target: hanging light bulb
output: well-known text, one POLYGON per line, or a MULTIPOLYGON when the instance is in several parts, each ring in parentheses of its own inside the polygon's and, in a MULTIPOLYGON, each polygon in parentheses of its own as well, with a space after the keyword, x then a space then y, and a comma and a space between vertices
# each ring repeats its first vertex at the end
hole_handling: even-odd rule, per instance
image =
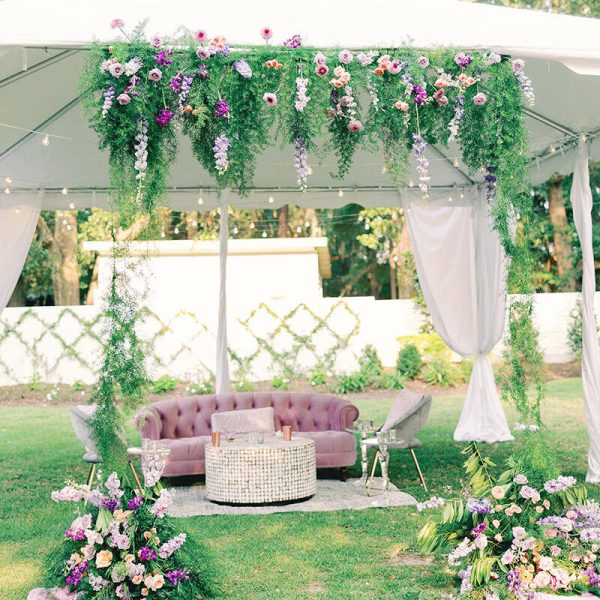
POLYGON ((414 187, 414 183, 412 179, 410 179, 408 184, 410 188, 414 187))
POLYGON ((61 191, 62 195, 67 195, 68 193, 68 189, 67 187, 63 187, 61 191))
POLYGON ((50 138, 48 134, 47 134, 42 138, 42 142, 41 142, 43 146, 48 147, 50 144, 50 138))
POLYGON ((387 168, 385 164, 384 164, 381 170, 381 174, 386 174, 387 172, 387 168))
POLYGON ((310 222, 306 221, 304 225, 307 228, 311 227, 310 226, 310 222))
POLYGON ((177 235, 179 234, 179 229, 180 228, 176 227, 174 229, 174 234, 177 235))
POLYGON ((272 204, 273 202, 274 204, 274 198, 273 196, 269 196, 268 198, 268 202, 272 204))
POLYGON ((69 204, 69 208, 72 210, 76 209, 75 208, 75 204, 76 203, 72 202, 69 204))
POLYGON ((268 237, 267 236, 267 232, 265 231, 263 231, 262 236, 264 238, 268 237))
POLYGON ((340 197, 340 198, 344 196, 344 191, 340 188, 338 192, 338 197, 340 197))
POLYGON ((6 176, 4 180, 5 180, 6 184, 9 184, 9 186, 12 182, 12 178, 10 176, 6 176))
POLYGON ((199 205, 203 205, 204 203, 203 198, 200 196, 197 201, 198 206, 199 205))
POLYGON ((457 168, 460 166, 460 163, 458 159, 454 159, 453 164, 454 167, 457 168))
POLYGON ((301 226, 297 226, 296 228, 296 232, 299 233, 303 232, 302 231, 302 227, 301 226))
POLYGON ((313 174, 313 170, 311 166, 308 166, 307 171, 308 176, 313 174))
POLYGON ((549 152, 552 154, 555 154, 557 151, 555 147, 556 146, 551 145, 549 148, 549 152))
POLYGON ((587 134, 583 133, 580 135, 580 139, 582 142, 586 142, 588 138, 587 134))
POLYGON ((4 191, 6 195, 7 194, 10 194, 11 192, 10 188, 8 187, 6 187, 4 191))
POLYGON ((16 214, 19 214, 20 213, 20 209, 18 208, 16 208, 15 211, 16 214))
POLYGON ((233 234, 236 235, 237 235, 239 231, 237 226, 236 225, 233 229, 233 234))
POLYGON ((448 200, 449 202, 453 202, 453 197, 451 196, 449 196, 448 200))
POLYGON ((255 224, 253 221, 250 225, 250 229, 255 229, 255 224))
POLYGON ((165 238, 166 236, 166 234, 164 230, 162 230, 160 236, 161 234, 161 238, 165 238))

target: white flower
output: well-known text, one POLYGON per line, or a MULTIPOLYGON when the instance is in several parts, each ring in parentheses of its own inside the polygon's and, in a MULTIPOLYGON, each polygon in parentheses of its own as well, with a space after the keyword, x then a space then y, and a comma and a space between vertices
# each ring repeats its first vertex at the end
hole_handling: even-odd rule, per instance
POLYGON ((93 590, 97 592, 104 588, 110 582, 100 576, 96 576, 90 573, 89 579, 89 583, 93 590))
POLYGON ((502 556, 501 559, 501 563, 505 565, 507 565, 512 564, 515 560, 515 558, 514 553, 512 549, 508 549, 502 556))
POLYGON ((481 550, 488 546, 488 539, 486 535, 482 534, 480 534, 475 538, 474 543, 475 547, 481 550))
POLYGON ((538 565, 540 570, 547 571, 554 567, 553 560, 551 557, 543 556, 541 556, 538 565))
POLYGON ((513 537, 513 538, 517 539, 521 539, 525 537, 526 533, 526 530, 522 527, 513 527, 512 531, 513 537))
POLYGON ((533 581, 537 587, 541 588, 548 587, 551 581, 551 576, 546 571, 541 571, 536 574, 533 581))

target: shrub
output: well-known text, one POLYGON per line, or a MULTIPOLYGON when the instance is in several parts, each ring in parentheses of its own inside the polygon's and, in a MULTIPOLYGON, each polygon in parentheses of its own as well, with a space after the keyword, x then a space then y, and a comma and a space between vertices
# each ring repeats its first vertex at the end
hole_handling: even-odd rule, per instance
POLYGON ((457 382, 468 383, 470 379, 473 366, 473 361, 469 359, 465 359, 459 363, 454 366, 456 372, 457 378, 457 382))
POLYGON ((318 386, 325 385, 327 381, 327 377, 325 369, 322 364, 318 364, 314 369, 311 374, 310 379, 310 384, 314 387, 318 386))
POLYGON ((72 386, 74 391, 83 391, 87 388, 86 387, 85 383, 81 380, 76 380, 73 384, 72 386))
POLYGON ((214 393, 214 388, 213 384, 210 380, 200 381, 201 382, 190 383, 186 388, 186 392, 193 395, 197 395, 210 394, 214 393))
POLYGON ((368 377, 372 379, 382 374, 383 372, 383 365, 374 346, 370 345, 366 345, 362 350, 358 360, 359 370, 368 377))
POLYGON ((414 343, 409 343, 401 349, 398 354, 396 368, 399 374, 409 379, 414 379, 420 372, 422 365, 422 358, 418 348, 414 343))
POLYGON ((235 382, 234 386, 236 391, 243 392, 249 391, 253 391, 254 387, 253 383, 248 380, 244 378, 235 382))
POLYGON ((450 349, 437 333, 423 333, 416 335, 398 337, 397 341, 404 346, 412 342, 417 347, 424 361, 429 362, 436 359, 440 359, 449 361, 452 357, 452 353, 450 349))
POLYGON ((390 389, 397 390, 404 389, 406 380, 406 377, 401 374, 397 372, 384 372, 374 380, 374 386, 378 389, 390 389))
POLYGON ((286 390, 289 388, 289 381, 286 377, 277 375, 275 376, 274 376, 271 382, 272 387, 277 389, 286 390))
POLYGON ((441 360, 437 359, 426 365, 423 371, 423 380, 429 385, 440 385, 446 389, 455 385, 457 378, 457 372, 455 367, 448 361, 441 360))
POLYGON ((335 393, 342 394, 346 394, 352 392, 362 391, 371 383, 371 379, 361 370, 351 374, 341 374, 334 387, 335 393))
POLYGON ((152 391, 158 394, 174 390, 178 383, 176 379, 169 375, 164 375, 152 383, 152 391))

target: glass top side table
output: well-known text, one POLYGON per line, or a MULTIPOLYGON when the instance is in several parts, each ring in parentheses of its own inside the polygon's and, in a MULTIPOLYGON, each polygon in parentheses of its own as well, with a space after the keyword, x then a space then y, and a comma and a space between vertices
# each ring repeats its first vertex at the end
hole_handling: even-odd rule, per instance
POLYGON ((368 463, 367 446, 365 442, 369 435, 376 431, 372 420, 357 420, 353 427, 346 428, 346 431, 353 434, 360 433, 361 462, 362 472, 361 479, 356 483, 366 484, 368 468, 368 463))

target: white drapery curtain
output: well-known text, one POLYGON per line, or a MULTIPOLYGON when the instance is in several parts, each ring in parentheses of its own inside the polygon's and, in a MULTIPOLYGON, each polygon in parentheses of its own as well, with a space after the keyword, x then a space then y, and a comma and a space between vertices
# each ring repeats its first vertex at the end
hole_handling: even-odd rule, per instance
POLYGON ((474 200, 460 205, 432 202, 405 202, 404 206, 410 232, 419 280, 426 303, 436 330, 450 348, 464 357, 474 356, 475 360, 464 405, 454 436, 455 441, 482 441, 488 443, 513 440, 497 391, 494 376, 488 354, 501 338, 504 330, 506 306, 506 260, 498 234, 492 228, 491 218, 485 198, 476 196, 474 200))
POLYGON ((573 180, 570 197, 572 202, 574 219, 582 250, 583 265, 582 296, 583 315, 582 320, 583 345, 582 352, 582 379, 589 440, 587 482, 600 483, 600 349, 596 329, 594 306, 594 299, 596 283, 592 238, 592 196, 589 180, 588 149, 585 143, 581 142, 575 162, 573 180))
POLYGON ((4 310, 16 286, 31 244, 41 208, 41 196, 26 198, 5 194, 0 200, 0 313, 4 310))
POLYGON ((230 381, 227 342, 227 318, 226 287, 227 262, 228 246, 228 204, 223 200, 221 204, 219 239, 219 255, 220 277, 219 294, 218 317, 216 374, 216 393, 226 393, 230 391, 230 381))

